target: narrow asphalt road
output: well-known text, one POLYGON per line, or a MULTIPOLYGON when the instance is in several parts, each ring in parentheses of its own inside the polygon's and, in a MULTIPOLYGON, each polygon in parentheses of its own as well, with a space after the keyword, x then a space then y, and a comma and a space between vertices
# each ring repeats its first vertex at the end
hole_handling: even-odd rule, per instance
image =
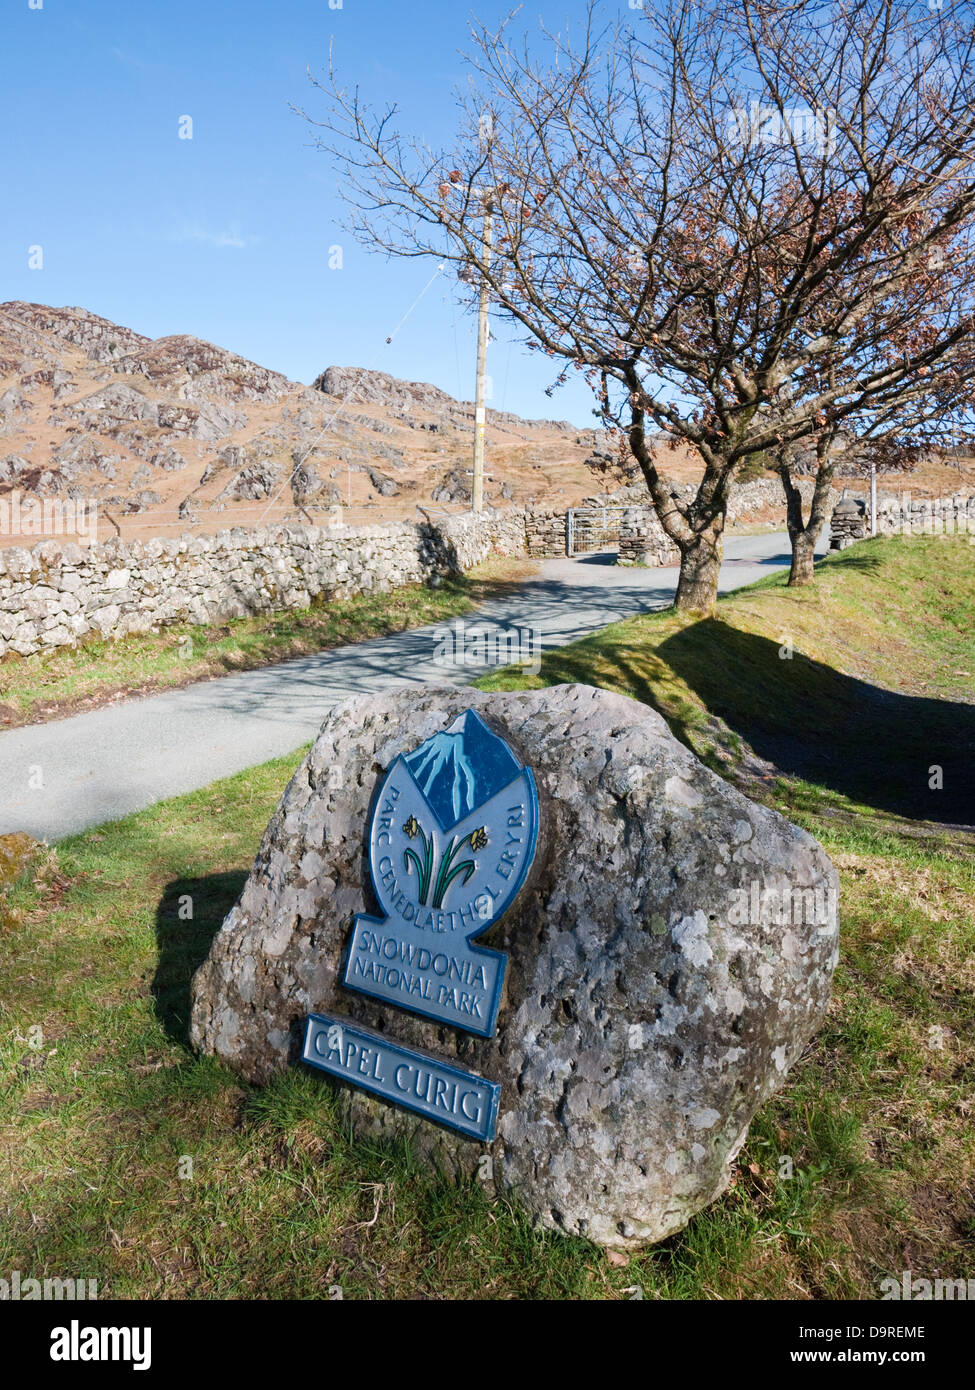
MULTIPOLYGON (((483 661, 470 629, 480 622, 497 652, 491 624, 506 630, 513 644, 507 660, 533 659, 539 650, 566 645, 621 618, 669 605, 676 587, 677 570, 618 568, 611 553, 545 561, 538 575, 463 619, 451 661, 442 627, 422 628, 244 673, 231 675, 66 718, 0 733, 0 833, 23 831, 51 842, 282 755, 313 739, 329 706, 351 694, 422 682, 464 684, 474 680, 498 661, 483 661)), ((745 585, 790 561, 787 537, 780 533, 728 539, 720 586, 723 592, 745 585)))

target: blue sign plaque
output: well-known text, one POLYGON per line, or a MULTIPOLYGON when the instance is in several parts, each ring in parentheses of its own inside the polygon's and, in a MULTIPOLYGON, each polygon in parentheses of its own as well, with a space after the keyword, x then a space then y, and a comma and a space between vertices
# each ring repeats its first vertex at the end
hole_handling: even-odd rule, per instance
POLYGON ((304 1062, 415 1113, 487 1143, 494 1138, 501 1086, 446 1062, 398 1044, 386 1036, 344 1019, 313 1013, 307 1018, 302 1056, 304 1062))
MULTIPOLYGON (((396 757, 378 791, 368 832, 369 869, 383 916, 358 915, 355 920, 343 974, 345 986, 411 1012, 486 1038, 495 1033, 506 961, 504 953, 475 945, 473 941, 496 922, 516 898, 535 855, 539 816, 534 776, 471 709, 408 754, 396 757)), ((387 1036, 341 1018, 311 1013, 306 1022, 302 1059, 307 1063, 397 1105, 484 1142, 494 1138, 501 1087, 448 1062, 404 1047, 387 1036)))
POLYGON ((472 944, 512 903, 532 863, 538 834, 538 800, 532 772, 517 762, 504 740, 492 733, 474 711, 468 710, 447 729, 394 761, 378 793, 369 834, 369 861, 376 895, 384 917, 357 916, 343 974, 345 986, 485 1038, 494 1035, 506 962, 505 954, 472 944))

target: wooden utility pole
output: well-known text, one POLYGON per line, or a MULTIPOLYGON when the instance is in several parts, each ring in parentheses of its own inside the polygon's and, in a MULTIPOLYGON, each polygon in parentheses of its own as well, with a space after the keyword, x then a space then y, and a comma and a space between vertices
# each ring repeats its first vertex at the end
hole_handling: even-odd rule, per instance
POLYGON ((489 292, 487 274, 490 264, 492 241, 493 206, 492 201, 493 189, 485 193, 482 229, 481 274, 478 319, 477 370, 475 401, 475 419, 472 488, 472 509, 475 513, 483 511, 486 410, 485 400, 486 382, 486 355, 489 332, 489 292))

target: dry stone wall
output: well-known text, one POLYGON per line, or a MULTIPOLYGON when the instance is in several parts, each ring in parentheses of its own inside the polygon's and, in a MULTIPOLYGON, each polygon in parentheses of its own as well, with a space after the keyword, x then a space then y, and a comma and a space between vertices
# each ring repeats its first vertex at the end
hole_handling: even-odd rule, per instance
POLYGON ((680 551, 666 534, 654 509, 645 506, 627 508, 622 514, 616 562, 621 565, 646 565, 653 566, 680 565, 680 551))
POLYGON ((564 510, 554 511, 542 511, 530 509, 525 512, 525 541, 526 553, 535 558, 557 558, 566 556, 566 514, 564 510))
MULTIPOLYGON (((30 549, 15 547, 0 550, 0 658, 13 653, 24 656, 77 642, 89 634, 115 638, 179 623, 204 624, 252 614, 302 608, 317 600, 380 592, 468 570, 491 553, 544 557, 565 555, 565 512, 511 509, 475 515, 465 514, 423 524, 401 523, 364 528, 283 526, 225 531, 214 537, 184 536, 147 542, 111 540, 85 548, 49 538, 30 549)), ((882 494, 878 507, 878 531, 885 534, 975 530, 975 496, 913 500, 908 493, 899 498, 882 494)), ((680 560, 641 487, 586 500, 593 505, 634 501, 622 515, 619 545, 620 564, 674 565, 680 560)), ((743 521, 782 501, 779 480, 761 480, 733 489, 728 520, 743 521)), ((834 530, 834 546, 857 538, 834 530)), ((808 504, 812 480, 801 480, 799 486, 808 504)))
POLYGON ((200 625, 259 613, 305 608, 315 599, 344 598, 363 593, 380 592, 465 571, 491 553, 523 554, 525 542, 525 513, 515 510, 447 518, 440 524, 396 524, 365 528, 283 526, 225 531, 214 537, 184 536, 145 542, 112 540, 85 548, 49 538, 29 550, 17 547, 0 550, 0 657, 13 653, 24 656, 77 642, 89 634, 115 638, 183 622, 200 625))
MULTIPOLYGON (((975 534, 975 495, 962 492, 940 498, 915 498, 909 491, 901 494, 879 493, 877 501, 877 535, 908 535, 975 534)), ((832 512, 830 549, 842 549, 869 534, 869 492, 847 492, 832 512)))

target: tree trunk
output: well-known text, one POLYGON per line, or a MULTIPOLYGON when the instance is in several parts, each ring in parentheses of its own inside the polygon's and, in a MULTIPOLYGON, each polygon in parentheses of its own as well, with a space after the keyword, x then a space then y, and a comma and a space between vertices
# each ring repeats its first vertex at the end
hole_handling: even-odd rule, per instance
MULTIPOLYGON (((711 616, 717 600, 718 580, 722 557, 722 538, 733 466, 724 459, 706 458, 705 474, 694 500, 689 506, 680 504, 670 484, 657 472, 652 453, 646 442, 643 410, 635 400, 631 405, 630 449, 642 469, 661 527, 681 553, 680 575, 674 605, 677 611, 700 616, 711 616)), ((631 385, 636 392, 640 383, 633 381, 631 385)))
POLYGON ((801 586, 811 582, 814 576, 815 534, 809 529, 804 529, 795 535, 790 535, 792 546, 792 557, 788 585, 793 586, 801 586))
POLYGON ((706 532, 697 536, 689 546, 681 545, 681 560, 679 581, 674 606, 677 611, 702 616, 711 616, 716 605, 718 590, 718 580, 722 556, 721 535, 715 536, 706 532))
POLYGON ((831 437, 819 451, 819 458, 808 522, 803 521, 801 494, 793 479, 790 463, 787 456, 778 468, 786 499, 787 524, 792 554, 788 586, 793 587, 803 586, 811 582, 814 577, 815 545, 825 523, 829 496, 835 467, 830 460, 829 451, 831 437))

